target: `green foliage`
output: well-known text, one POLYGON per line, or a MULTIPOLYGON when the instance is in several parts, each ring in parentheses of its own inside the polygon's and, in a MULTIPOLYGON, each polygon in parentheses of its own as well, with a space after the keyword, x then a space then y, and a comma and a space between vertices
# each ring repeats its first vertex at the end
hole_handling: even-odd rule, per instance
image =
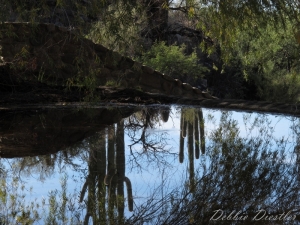
POLYGON ((278 101, 284 101, 295 102, 299 101, 300 91, 300 81, 299 77, 300 73, 300 67, 298 62, 300 57, 300 48, 294 37, 294 27, 286 20, 285 27, 275 28, 269 24, 267 27, 259 27, 254 31, 246 31, 240 30, 237 34, 237 38, 234 45, 227 49, 227 56, 224 57, 229 68, 232 66, 234 61, 240 61, 239 68, 246 81, 254 83, 258 97, 263 100, 278 101))
MULTIPOLYGON (((185 19, 192 21, 193 27, 196 27, 212 40, 213 46, 203 42, 203 47, 211 56, 215 49, 220 47, 225 64, 213 72, 230 76, 227 83, 223 83, 224 89, 234 90, 234 93, 226 97, 243 97, 243 78, 255 86, 258 97, 263 100, 282 101, 297 101, 299 93, 299 69, 297 65, 299 46, 294 42, 293 34, 298 32, 299 19, 298 4, 293 0, 280 0, 248 1, 230 0, 226 1, 218 0, 187 0, 174 3, 170 1, 146 1, 142 2, 125 0, 109 1, 104 0, 78 1, 65 0, 53 1, 15 1, 1 0, 0 15, 0 22, 9 21, 20 21, 33 23, 40 22, 48 22, 72 28, 74 32, 78 32, 98 43, 102 44, 127 56, 134 57, 142 52, 147 40, 151 46, 151 41, 140 38, 149 35, 150 39, 152 34, 142 34, 154 24, 157 27, 169 21, 167 17, 159 20, 150 13, 151 3, 157 2, 156 8, 179 11, 185 14, 185 19)), ((207 70, 204 66, 197 63, 196 52, 189 56, 184 55, 184 47, 167 46, 163 43, 157 43, 139 58, 142 62, 166 74, 192 84, 202 77, 207 70)), ((35 69, 35 59, 30 60, 24 48, 16 57, 17 67, 26 70, 35 69)), ((89 92, 93 93, 95 81, 94 76, 87 79, 83 78, 73 77, 68 80, 67 86, 74 85, 87 85, 89 92)), ((38 80, 42 81, 47 80, 42 71, 38 76, 38 80)), ((88 71, 83 71, 86 75, 88 71)))
POLYGON ((136 54, 135 53, 140 51, 141 47, 141 41, 139 33, 142 27, 145 20, 144 15, 143 9, 138 5, 133 2, 120 1, 119 3, 113 4, 108 7, 102 15, 101 20, 93 24, 87 36, 89 38, 95 42, 103 45, 110 49, 118 52, 124 55, 132 57, 136 54))
POLYGON ((103 11, 107 6, 107 1, 100 1, 92 0, 87 2, 81 1, 62 0, 56 1, 13 1, 1 0, 0 17, 0 22, 10 21, 27 22, 33 23, 40 22, 49 22, 54 23, 68 27, 77 27, 82 31, 86 31, 89 27, 87 23, 96 19, 101 11, 103 11))
POLYGON ((48 202, 43 198, 41 205, 38 199, 30 200, 28 201, 31 195, 31 188, 29 193, 23 182, 17 177, 15 177, 11 180, 1 176, 0 183, 0 224, 20 225, 21 224, 28 225, 41 223, 44 217, 44 224, 82 224, 78 215, 78 211, 75 211, 75 206, 78 205, 76 194, 72 195, 71 194, 67 195, 67 184, 68 178, 65 174, 61 179, 61 190, 53 190, 49 192, 48 202))
POLYGON ((280 0, 268 1, 240 1, 236 0, 222 1, 219 0, 215 1, 197 0, 177 3, 176 7, 182 7, 182 10, 193 24, 197 20, 197 28, 204 32, 205 36, 208 36, 213 42, 212 46, 204 42, 200 45, 209 55, 218 54, 223 61, 213 69, 213 77, 208 77, 209 83, 215 86, 214 93, 220 97, 237 98, 242 98, 248 96, 248 98, 275 101, 288 101, 293 102, 298 101, 300 91, 298 78, 299 70, 297 64, 299 57, 299 45, 295 42, 294 35, 299 31, 299 14, 298 7, 294 1, 286 1, 280 0))
MULTIPOLYGON (((68 78, 66 81, 66 90, 70 90, 72 86, 73 87, 76 86, 80 90, 84 89, 84 94, 85 96, 83 100, 86 101, 93 101, 95 102, 100 100, 98 96, 95 94, 96 88, 98 87, 97 76, 98 72, 99 74, 100 69, 96 68, 88 67, 90 68, 85 68, 81 69, 79 64, 78 66, 77 64, 77 74, 72 77, 68 78)), ((82 57, 83 58, 84 56, 79 54, 78 58, 82 57)))
POLYGON ((189 16, 198 20, 198 28, 204 31, 206 35, 210 37, 223 46, 229 46, 234 43, 237 36, 237 30, 252 30, 256 27, 265 27, 269 25, 276 27, 279 25, 285 26, 286 20, 287 19, 294 22, 298 21, 299 15, 295 1, 291 0, 286 1, 282 0, 248 1, 231 0, 227 1, 218 0, 216 1, 210 0, 202 0, 190 1, 186 0, 189 4, 185 6, 183 2, 179 3, 181 7, 185 7, 186 12, 189 16))
POLYGON ((118 87, 119 85, 117 82, 117 81, 110 79, 112 80, 108 80, 105 85, 105 86, 112 87, 118 87))
POLYGON ((19 180, 16 176, 10 181, 6 180, 5 177, 1 177, 0 182, 0 223, 5 224, 13 224, 11 225, 18 224, 32 224, 40 219, 40 215, 38 212, 39 204, 32 201, 25 203, 25 198, 28 190, 26 190, 24 185, 20 184, 19 180))
POLYGON ((202 65, 198 63, 198 59, 195 52, 190 55, 184 54, 185 46, 168 46, 163 42, 158 43, 154 44, 150 50, 142 55, 142 56, 139 60, 143 63, 165 74, 170 76, 184 81, 189 83, 193 83, 196 80, 202 77, 207 68, 202 65))
POLYGON ((47 218, 45 218, 45 224, 71 224, 73 223, 69 223, 73 220, 66 215, 67 211, 68 204, 67 189, 67 183, 66 183, 68 178, 66 174, 65 176, 61 178, 61 187, 62 189, 59 193, 58 190, 51 191, 49 194, 49 209, 47 218), (60 199, 58 202, 57 198, 58 194, 60 199))

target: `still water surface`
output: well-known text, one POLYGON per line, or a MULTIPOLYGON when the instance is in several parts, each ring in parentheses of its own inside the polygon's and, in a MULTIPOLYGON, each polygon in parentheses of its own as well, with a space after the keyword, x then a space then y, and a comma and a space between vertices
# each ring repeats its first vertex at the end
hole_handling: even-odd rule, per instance
POLYGON ((177 106, 158 106, 146 107, 99 107, 80 109, 53 109, 17 111, 1 111, 0 116, 0 219, 0 224, 298 224, 300 212, 299 203, 300 178, 299 173, 300 133, 299 118, 288 116, 243 112, 225 111, 177 106))

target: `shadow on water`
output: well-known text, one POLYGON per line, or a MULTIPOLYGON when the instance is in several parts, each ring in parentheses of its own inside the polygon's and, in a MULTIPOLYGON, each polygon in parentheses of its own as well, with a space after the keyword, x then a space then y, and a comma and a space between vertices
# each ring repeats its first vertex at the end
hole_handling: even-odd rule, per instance
POLYGON ((73 108, 65 109, 42 109, 7 111, 0 111, 0 134, 1 138, 0 147, 0 156, 5 158, 16 157, 32 156, 44 154, 54 153, 64 149, 84 140, 84 139, 93 135, 97 132, 103 130, 108 125, 113 124, 132 114, 136 109, 128 107, 116 108, 111 107, 107 108, 103 108, 80 109, 73 108))
POLYGON ((291 117, 285 119, 290 122, 288 129, 291 134, 281 137, 276 136, 272 119, 276 117, 262 114, 234 113, 227 111, 212 111, 199 108, 171 106, 141 107, 103 107, 88 109, 10 111, 0 112, 0 224, 173 224, 299 224, 299 193, 300 189, 299 162, 300 130, 299 119, 291 117), (38 194, 32 199, 30 190, 46 183, 49 179, 55 185, 45 190, 39 190, 42 194, 38 194), (237 117, 242 118, 243 123, 239 122, 237 117))

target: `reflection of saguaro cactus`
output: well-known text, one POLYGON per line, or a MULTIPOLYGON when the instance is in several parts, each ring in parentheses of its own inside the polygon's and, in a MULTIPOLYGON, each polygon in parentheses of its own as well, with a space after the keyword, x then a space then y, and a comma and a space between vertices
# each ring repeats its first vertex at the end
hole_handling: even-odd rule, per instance
POLYGON ((194 173, 194 154, 196 159, 199 159, 200 154, 200 150, 199 145, 201 148, 201 153, 204 154, 205 152, 205 146, 204 125, 203 114, 201 109, 182 109, 181 114, 180 124, 179 159, 180 163, 182 163, 184 159, 184 140, 187 134, 188 135, 187 139, 188 149, 189 168, 190 180, 190 187, 192 192, 195 186, 194 173), (194 152, 194 145, 195 147, 195 155, 194 152), (200 139, 199 137, 200 134, 200 139))
POLYGON ((204 124, 203 113, 201 109, 198 112, 199 121, 200 129, 200 137, 201 153, 204 154, 205 154, 205 139, 204 128, 204 124))
POLYGON ((126 186, 127 190, 128 204, 129 211, 133 211, 133 200, 132 191, 132 187, 130 179, 127 177, 124 178, 124 179, 126 186))
MULTIPOLYGON (((116 167, 119 178, 118 181, 118 185, 117 190, 119 199, 124 197, 124 182, 123 184, 124 181, 127 187, 128 196, 128 201, 129 211, 130 211, 134 210, 129 206, 133 206, 132 191, 131 184, 130 180, 126 177, 125 176, 125 155, 124 134, 124 121, 120 121, 122 122, 119 122, 117 128, 116 149, 116 167)), ((118 208, 121 210, 125 210, 124 209, 123 203, 119 208, 119 204, 118 203, 118 208)))
MULTIPOLYGON (((127 191, 128 205, 129 211, 133 211, 133 204, 132 189, 131 182, 128 177, 125 176, 125 156, 124 133, 124 121, 122 121, 117 124, 116 136, 117 137, 113 138, 114 130, 110 129, 109 131, 108 146, 108 159, 107 174, 104 180, 105 185, 107 185, 109 189, 109 201, 108 201, 110 212, 112 212, 115 203, 117 204, 119 223, 121 223, 124 216, 124 181, 127 187, 127 191), (114 148, 112 140, 115 140, 116 151, 114 148), (115 196, 117 191, 117 197, 115 196)), ((111 224, 113 224, 113 214, 110 217, 111 224)))
POLYGON ((85 184, 83 186, 80 197, 80 202, 82 202, 86 191, 88 188, 87 205, 87 213, 84 220, 84 224, 89 224, 89 218, 92 217, 94 224, 106 224, 105 207, 105 197, 106 195, 105 190, 100 180, 103 180, 106 168, 106 162, 105 139, 105 135, 100 134, 100 138, 96 136, 90 139, 90 152, 88 165, 88 169, 89 173, 86 180, 85 184), (94 200, 97 199, 97 201, 94 200))
POLYGON ((190 183, 190 187, 192 192, 194 189, 195 184, 194 179, 194 157, 193 142, 194 144, 193 135, 193 129, 194 127, 192 122, 190 120, 188 123, 188 151, 189 165, 190 183))
POLYGON ((88 224, 91 216, 93 220, 93 224, 122 224, 124 216, 124 181, 127 188, 128 205, 129 211, 133 211, 133 204, 132 187, 131 182, 128 177, 125 176, 125 156, 124 133, 124 121, 117 123, 116 136, 115 133, 115 126, 108 127, 107 132, 107 144, 105 134, 90 139, 90 153, 88 165, 89 174, 88 175, 85 183, 83 186, 80 197, 80 202, 82 202, 84 198, 85 192, 87 192, 87 213, 84 220, 84 224, 88 224), (108 213, 106 209, 106 189, 103 185, 103 179, 105 185, 108 186, 108 213), (118 223, 116 220, 114 212, 115 205, 117 207, 118 213, 118 223))
POLYGON ((184 130, 184 121, 183 110, 181 110, 180 128, 180 143, 179 158, 180 163, 182 163, 184 159, 184 138, 183 134, 184 130))
POLYGON ((91 215, 94 220, 94 215, 95 203, 93 200, 95 197, 95 175, 96 177, 95 170, 95 162, 93 159, 92 152, 90 153, 88 169, 89 169, 89 174, 87 178, 86 183, 88 188, 87 205, 87 212, 84 221, 84 225, 87 225, 89 220, 89 219, 91 215))
POLYGON ((106 193, 106 189, 103 184, 103 180, 105 176, 106 170, 106 140, 105 142, 106 137, 105 134, 101 134, 99 141, 95 147, 94 145, 95 150, 96 148, 95 155, 97 166, 96 172, 97 174, 97 189, 98 219, 97 224, 101 224, 106 225, 106 219, 104 215, 106 214, 105 201, 106 193))
POLYGON ((188 141, 189 145, 188 148, 194 148, 191 146, 195 145, 195 158, 198 159, 200 155, 200 151, 199 146, 201 147, 201 153, 205 155, 205 140, 204 127, 204 123, 203 114, 201 109, 183 109, 181 112, 180 126, 179 155, 179 159, 180 163, 182 163, 184 158, 184 139, 186 135, 188 129, 192 129, 193 130, 189 131, 188 141), (193 139, 193 141, 189 141, 189 137, 193 139), (189 128, 188 124, 192 125, 189 128), (200 138, 199 140, 199 136, 200 134, 200 138))
POLYGON ((198 159, 199 159, 200 154, 199 145, 200 141, 199 143, 199 133, 198 118, 196 114, 194 117, 194 130, 195 146, 195 158, 198 159))
POLYGON ((123 222, 121 220, 124 216, 124 187, 125 167, 125 162, 124 141, 124 121, 122 121, 117 124, 116 149, 116 168, 118 177, 117 186, 117 207, 118 209, 119 223, 123 222))
POLYGON ((114 215, 113 211, 114 207, 114 204, 116 200, 116 192, 115 194, 116 184, 115 179, 112 179, 115 174, 115 161, 114 163, 115 157, 115 129, 114 125, 108 127, 108 131, 107 158, 107 174, 104 181, 105 185, 109 185, 108 205, 108 212, 110 223, 111 224, 113 224, 114 219, 114 215))

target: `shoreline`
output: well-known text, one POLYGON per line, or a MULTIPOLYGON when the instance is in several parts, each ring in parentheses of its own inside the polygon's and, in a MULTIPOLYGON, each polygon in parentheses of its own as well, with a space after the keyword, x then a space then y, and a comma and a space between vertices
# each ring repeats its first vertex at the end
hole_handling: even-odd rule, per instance
POLYGON ((216 109, 241 111, 258 112, 276 114, 280 114, 296 116, 300 116, 300 105, 284 103, 276 103, 261 101, 252 101, 233 99, 210 99, 182 97, 143 92, 135 89, 108 87, 102 86, 97 88, 93 94, 91 101, 83 101, 90 94, 85 88, 71 87, 67 92, 65 87, 56 86, 52 87, 41 83, 38 85, 34 84, 34 88, 31 84, 26 88, 22 88, 26 91, 16 89, 15 91, 7 92, 0 92, 0 110, 14 110, 18 109, 43 108, 48 105, 51 107, 70 107, 87 106, 91 107, 103 105, 116 106, 149 105, 188 105, 192 106, 216 109))

